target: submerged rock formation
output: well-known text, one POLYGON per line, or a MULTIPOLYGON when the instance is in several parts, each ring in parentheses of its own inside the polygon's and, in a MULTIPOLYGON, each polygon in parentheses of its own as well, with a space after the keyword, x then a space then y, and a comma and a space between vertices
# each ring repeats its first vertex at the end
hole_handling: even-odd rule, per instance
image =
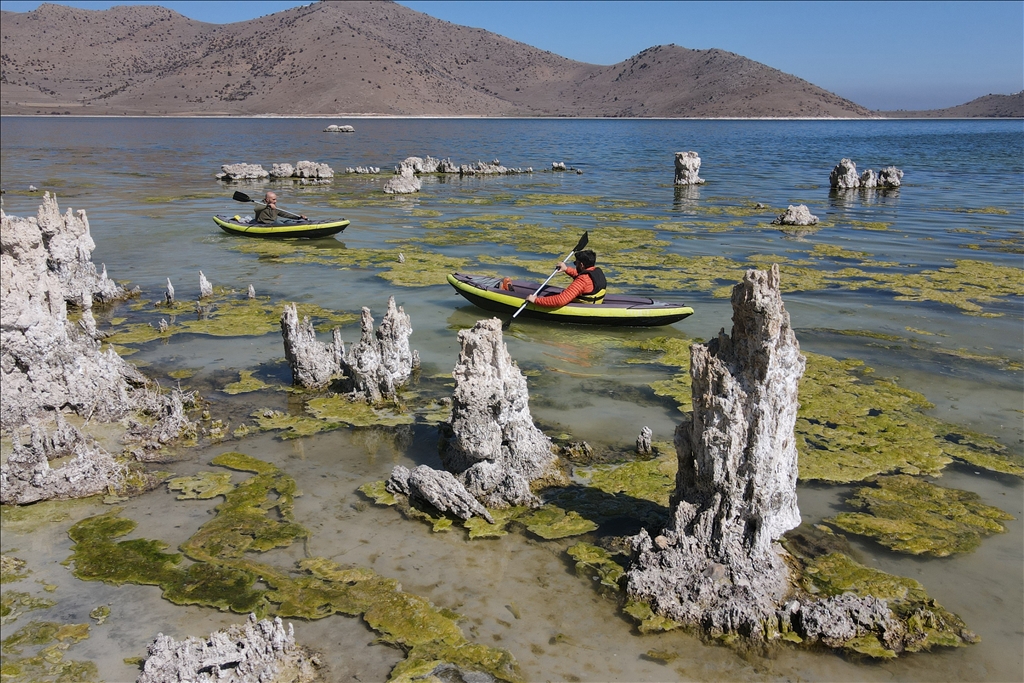
POLYGON ((705 180, 701 179, 698 174, 701 164, 701 160, 697 152, 693 151, 675 153, 675 172, 674 185, 680 186, 704 184, 705 180))
POLYGON ((805 226, 816 225, 818 222, 818 217, 811 214, 806 205, 790 205, 785 212, 773 220, 773 224, 793 226, 805 226))
POLYGON ((860 186, 860 179, 857 173, 856 164, 848 158, 843 158, 832 170, 829 176, 830 188, 842 190, 856 188, 860 186))
POLYGON ((399 464, 393 468, 391 476, 384 486, 391 492, 403 494, 412 500, 425 502, 440 512, 453 514, 466 521, 474 515, 485 518, 488 522, 493 523, 492 516, 466 489, 462 483, 447 471, 437 470, 421 464, 411 472, 399 464))
POLYGON ((149 647, 149 654, 137 683, 164 683, 168 681, 187 681, 195 683, 213 683, 217 681, 247 681, 263 683, 307 683, 320 679, 318 658, 307 649, 295 643, 294 628, 290 623, 286 630, 281 619, 258 621, 252 613, 245 623, 214 632, 206 638, 189 637, 181 642, 160 633, 149 647))
POLYGON ((550 439, 534 425, 529 409, 526 378, 512 361, 503 340, 500 319, 481 320, 471 329, 460 331, 458 336, 461 347, 460 356, 452 374, 456 381, 450 421, 441 424, 439 444, 440 457, 446 469, 455 474, 473 496, 489 508, 503 508, 513 505, 536 505, 540 502, 531 490, 531 484, 551 484, 564 482, 564 474, 559 470, 550 439))
POLYGON ((782 599, 789 592, 789 574, 777 539, 801 521, 796 499, 797 455, 794 434, 798 382, 806 365, 781 299, 778 266, 769 272, 749 271, 732 293, 733 327, 731 336, 722 330, 716 340, 691 346, 693 410, 677 429, 675 439, 679 466, 669 526, 653 539, 645 529, 634 539, 634 557, 627 574, 627 591, 632 598, 648 602, 657 613, 684 623, 700 626, 713 634, 738 633, 763 639, 768 624, 775 624, 782 599))

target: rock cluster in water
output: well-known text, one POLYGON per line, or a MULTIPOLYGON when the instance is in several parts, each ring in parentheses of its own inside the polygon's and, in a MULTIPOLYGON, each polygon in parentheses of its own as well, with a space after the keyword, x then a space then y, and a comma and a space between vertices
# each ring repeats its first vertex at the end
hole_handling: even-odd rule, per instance
POLYGON ((136 457, 196 428, 184 415, 183 405, 191 398, 158 393, 135 367, 125 361, 111 348, 102 351, 91 309, 94 298, 104 302, 133 295, 96 270, 90 259, 94 247, 85 212, 60 214, 55 197, 45 194, 37 218, 21 218, 0 213, 0 372, 0 430, 11 434, 25 425, 33 432, 28 444, 17 444, 10 460, 3 467, 4 501, 13 502, 92 494, 105 488, 119 488, 124 468, 110 466, 111 456, 63 422, 61 412, 73 412, 95 422, 113 422, 142 412, 157 419, 133 422, 124 438, 137 444, 136 457), (68 320, 67 302, 79 304, 82 318, 76 326, 68 320), (49 469, 49 460, 74 455, 73 459, 57 469, 49 469))
POLYGON ((335 132, 350 133, 354 132, 354 127, 350 125, 344 125, 330 124, 325 128, 323 132, 335 132))
POLYGON ((649 602, 657 614, 716 633, 763 634, 766 621, 773 621, 789 588, 789 574, 778 539, 801 522, 796 498, 797 454, 793 428, 796 420, 798 382, 806 366, 780 295, 778 267, 768 272, 748 271, 742 283, 732 290, 733 326, 731 337, 722 330, 716 340, 691 346, 691 361, 693 410, 677 429, 675 439, 679 466, 669 525, 652 539, 645 529, 633 539, 634 557, 626 575, 629 597, 649 602))
POLYGON ((137 683, 164 683, 170 681, 187 681, 197 683, 213 683, 217 681, 228 681, 270 683, 306 683, 319 679, 319 660, 313 653, 295 643, 293 625, 285 628, 280 618, 259 620, 251 614, 245 623, 211 633, 207 638, 190 637, 180 641, 160 633, 149 647, 148 657, 137 683))
POLYGON ((701 160, 697 152, 693 151, 675 153, 675 170, 674 185, 680 186, 704 184, 705 180, 701 179, 698 174, 701 166, 701 160))
POLYGON ((830 172, 829 180, 831 188, 839 190, 844 190, 857 188, 870 189, 878 188, 891 189, 900 187, 904 172, 893 166, 885 167, 877 175, 871 168, 858 175, 856 165, 853 161, 844 157, 830 172))
POLYGON ((334 177, 334 170, 327 164, 304 160, 298 162, 294 165, 287 163, 275 163, 270 171, 265 170, 262 165, 245 163, 225 164, 221 166, 221 171, 216 174, 217 178, 224 181, 234 181, 293 178, 304 180, 328 180, 334 177))
POLYGON ((539 502, 530 485, 560 483, 564 481, 550 439, 534 425, 529 409, 526 378, 512 360, 503 341, 500 319, 481 320, 471 329, 459 331, 460 355, 452 374, 456 381, 450 420, 441 424, 439 443, 440 456, 445 469, 454 474, 470 493, 486 507, 498 509, 516 505, 538 506, 539 502))
POLYGON ((376 331, 370 309, 363 307, 361 313, 361 338, 347 353, 338 328, 333 330, 333 343, 325 344, 316 338, 316 331, 307 317, 300 321, 295 304, 287 305, 281 319, 281 325, 286 357, 292 370, 294 383, 305 388, 323 388, 341 376, 344 391, 373 403, 396 398, 398 387, 405 384, 419 365, 419 354, 408 344, 412 329, 409 316, 395 302, 394 297, 389 297, 387 313, 376 331))
POLYGON ((812 215, 806 205, 790 205, 785 212, 773 220, 773 224, 792 226, 809 226, 818 224, 818 216, 812 215))
POLYGON ((416 177, 413 168, 404 164, 396 169, 394 177, 387 181, 384 186, 383 191, 388 194, 410 194, 420 191, 422 185, 422 181, 416 177))

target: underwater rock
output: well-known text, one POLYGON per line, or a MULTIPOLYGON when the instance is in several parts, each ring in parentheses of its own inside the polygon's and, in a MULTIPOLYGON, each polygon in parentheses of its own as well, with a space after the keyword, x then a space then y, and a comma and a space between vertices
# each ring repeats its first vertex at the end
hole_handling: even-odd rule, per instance
POLYGON ((750 270, 732 292, 733 324, 731 336, 722 330, 715 340, 691 346, 692 401, 694 408, 675 431, 678 467, 670 524, 653 539, 646 529, 633 538, 634 555, 626 576, 629 597, 649 603, 656 613, 683 623, 702 627, 712 634, 737 633, 764 639, 766 621, 775 623, 778 607, 789 590, 789 574, 778 539, 801 522, 796 496, 797 462, 794 433, 798 384, 806 365, 781 298, 777 264, 769 272, 750 270))
POLYGON ((396 304, 393 295, 388 302, 388 310, 375 333, 370 308, 363 307, 361 313, 361 337, 346 354, 344 344, 337 340, 335 345, 340 345, 340 366, 346 376, 346 390, 362 397, 375 404, 387 399, 394 399, 400 386, 404 385, 419 366, 419 353, 410 347, 409 340, 412 330, 410 317, 396 304))
POLYGON ((305 160, 297 162, 294 170, 293 177, 319 179, 329 179, 334 177, 334 170, 327 164, 305 160))
POLYGON ((392 475, 384 485, 389 492, 403 494, 414 500, 426 502, 442 513, 452 513, 465 521, 476 515, 482 517, 493 525, 494 521, 489 512, 469 493, 460 481, 447 471, 437 470, 425 465, 418 466, 412 472, 399 464, 393 468, 392 475))
POLYGON ((176 388, 166 395, 159 396, 157 400, 150 401, 148 405, 137 407, 140 412, 148 415, 150 419, 145 421, 130 419, 128 428, 122 440, 128 444, 141 444, 142 448, 137 448, 132 451, 138 461, 150 461, 159 459, 146 451, 157 451, 163 446, 182 437, 190 437, 195 438, 198 427, 197 423, 188 419, 185 410, 186 405, 194 406, 198 395, 194 392, 185 393, 176 388))
POLYGON ((701 160, 697 152, 693 151, 675 153, 675 172, 674 185, 695 185, 704 184, 705 180, 699 178, 698 174, 701 164, 701 160))
POLYGON ((881 643, 890 651, 903 651, 902 641, 907 630, 889 607, 887 601, 871 596, 858 596, 850 592, 804 603, 793 601, 784 608, 781 621, 792 623, 801 637, 812 640, 816 639, 831 647, 842 647, 852 640, 869 633, 881 633, 881 643))
POLYGON ((308 316, 299 321, 296 304, 287 304, 281 317, 281 325, 286 357, 292 371, 293 383, 306 388, 324 388, 342 369, 342 356, 344 349, 340 342, 340 332, 335 328, 335 343, 329 345, 321 342, 316 338, 316 331, 308 316))
POLYGON ((818 217, 811 214, 806 205, 790 205, 785 212, 773 220, 773 224, 779 225, 802 226, 816 225, 818 222, 818 217))
POLYGON ((7 505, 22 505, 42 500, 80 498, 107 492, 108 488, 119 489, 123 484, 128 471, 126 465, 118 462, 93 439, 85 435, 65 421, 61 413, 55 412, 56 428, 50 433, 38 425, 33 425, 29 444, 23 444, 16 440, 13 451, 0 469, 0 503, 7 505), (59 467, 51 468, 49 461, 64 458, 70 458, 59 467))
POLYGON ((567 170, 565 162, 552 162, 552 171, 565 171, 567 170))
POLYGON ((350 125, 343 125, 331 124, 326 127, 323 132, 335 132, 350 133, 354 132, 354 127, 350 125))
POLYGON ((872 169, 867 169, 860 175, 859 182, 861 188, 868 189, 875 188, 878 184, 878 177, 872 169))
POLYGON ((295 167, 288 163, 274 163, 268 175, 272 178, 289 178, 295 175, 295 167))
MULTIPOLYGON (((148 405, 162 398, 148 389, 146 378, 111 349, 101 353, 99 341, 68 322, 66 300, 71 299, 81 303, 83 291, 102 297, 91 284, 86 284, 75 290, 65 290, 61 275, 53 269, 60 267, 45 246, 46 240, 40 221, 7 215, 0 211, 0 331, 0 430, 10 430, 48 411, 68 409, 98 421, 116 421, 141 405, 148 405)), ((51 231, 55 228, 54 217, 61 219, 55 203, 44 196, 44 205, 39 212, 51 231)), ((72 286, 82 285, 83 278, 71 277, 72 286)), ((86 250, 77 252, 83 257, 90 252, 86 250)), ((78 272, 90 270, 84 266, 78 272)))
POLYGON ((226 181, 251 180, 255 180, 267 178, 269 174, 260 164, 253 164, 239 163, 237 164, 225 164, 221 166, 221 172, 216 174, 216 178, 226 181))
POLYGON ((896 188, 900 187, 902 179, 904 175, 903 171, 893 166, 883 168, 879 173, 878 186, 885 188, 896 188))
POLYGON ((847 158, 843 158, 831 171, 829 177, 830 186, 834 189, 850 189, 859 187, 860 181, 857 172, 855 163, 851 160, 847 158))
POLYGON ((415 177, 412 167, 403 165, 396 169, 396 175, 385 183, 383 191, 389 194, 408 194, 420 191, 422 184, 421 180, 415 177))
POLYGON ((181 642, 160 633, 149 647, 142 674, 137 678, 137 683, 164 683, 168 681, 189 681, 195 683, 212 683, 216 681, 227 681, 269 683, 306 683, 320 679, 317 669, 320 665, 317 656, 295 642, 293 625, 289 624, 286 631, 281 618, 258 620, 253 613, 247 621, 210 634, 207 638, 188 637, 181 642))
POLYGON ((460 355, 452 374, 456 381, 450 421, 440 423, 439 452, 444 467, 456 475, 473 495, 488 508, 499 509, 517 505, 539 506, 539 501, 531 490, 531 483, 561 483, 566 479, 559 469, 550 439, 534 425, 528 404, 529 398, 525 376, 513 362, 503 341, 500 318, 477 321, 473 329, 459 331, 460 355))
POLYGON ((652 441, 653 431, 648 426, 644 426, 641 431, 636 440, 636 450, 639 455, 649 455, 653 453, 651 439, 652 441))

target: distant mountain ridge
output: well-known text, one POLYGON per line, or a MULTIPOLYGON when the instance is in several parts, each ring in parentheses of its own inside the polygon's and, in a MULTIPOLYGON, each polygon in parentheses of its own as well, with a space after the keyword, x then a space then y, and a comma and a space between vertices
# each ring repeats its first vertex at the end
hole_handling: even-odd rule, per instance
MULTIPOLYGON (((452 24, 388 1, 321 2, 226 26, 202 23, 158 6, 120 6, 98 12, 45 3, 31 13, 0 12, 0 114, 269 115, 337 116, 347 114, 411 116, 719 117, 864 117, 902 114, 874 112, 808 82, 736 54, 715 49, 691 50, 673 45, 655 46, 611 67, 577 62, 483 30, 452 24)), ((982 103, 969 111, 985 110, 982 103)))

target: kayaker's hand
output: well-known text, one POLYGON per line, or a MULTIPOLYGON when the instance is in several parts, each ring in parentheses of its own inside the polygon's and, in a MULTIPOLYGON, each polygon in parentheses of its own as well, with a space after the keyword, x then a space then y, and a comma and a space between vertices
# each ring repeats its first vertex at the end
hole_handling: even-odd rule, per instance
POLYGON ((562 261, 559 261, 556 267, 559 272, 564 272, 566 271, 568 267, 566 263, 562 261))
POLYGON ((303 220, 307 220, 307 216, 305 215, 300 215, 300 219, 303 220))
POLYGON ((531 303, 535 303, 537 297, 535 294, 531 294, 527 296, 527 301, 531 303))

